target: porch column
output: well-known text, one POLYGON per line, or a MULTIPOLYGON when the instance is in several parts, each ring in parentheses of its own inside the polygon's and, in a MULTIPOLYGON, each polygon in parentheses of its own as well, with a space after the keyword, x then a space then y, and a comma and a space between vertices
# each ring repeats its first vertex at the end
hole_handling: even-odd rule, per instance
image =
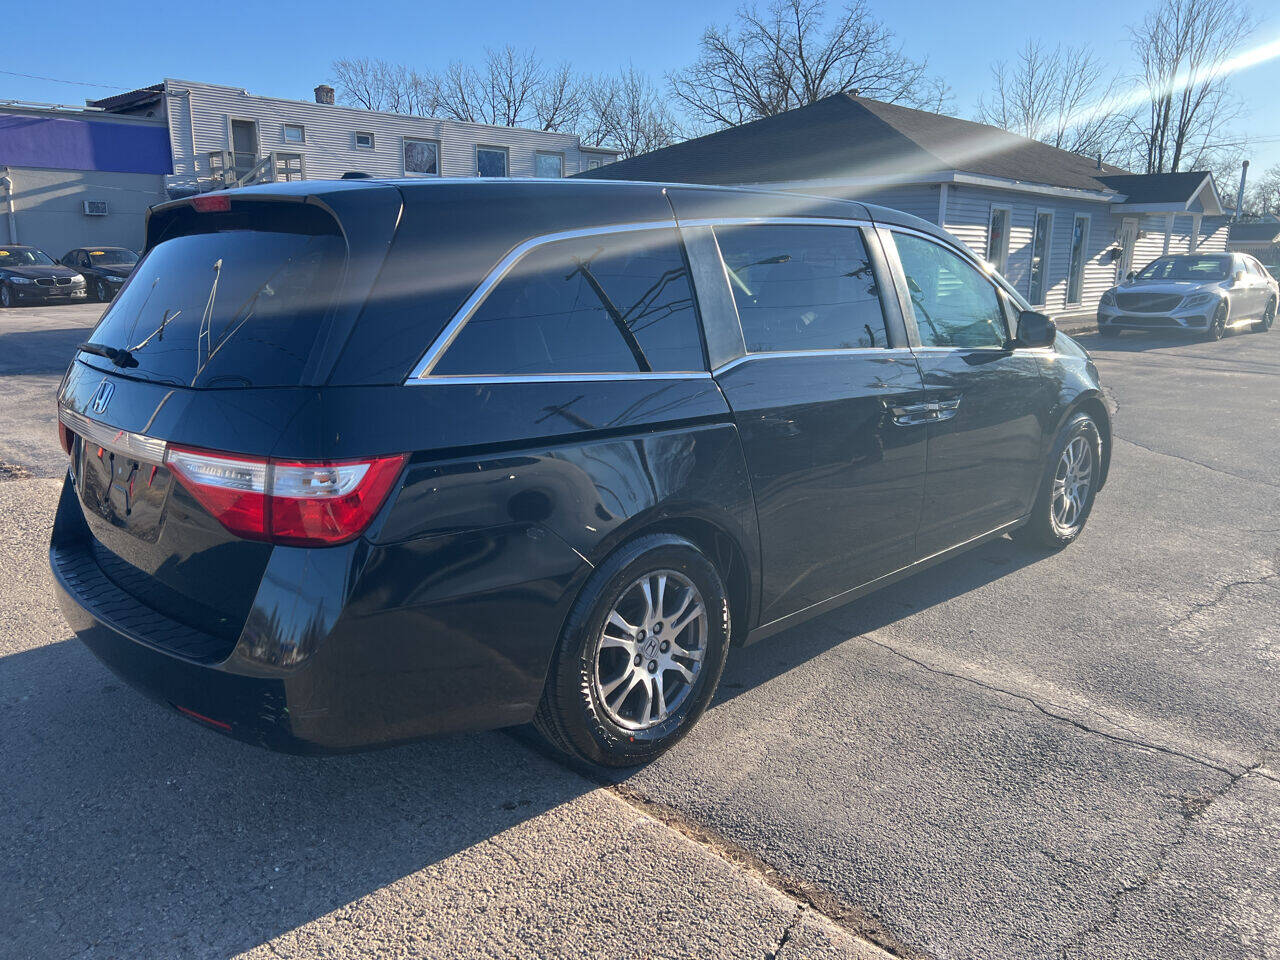
POLYGON ((1200 238, 1202 218, 1202 214, 1198 213, 1192 215, 1192 234, 1189 243, 1189 248, 1188 252, 1193 253, 1197 250, 1200 238))
POLYGON ((1174 213, 1169 213, 1166 218, 1166 226, 1162 254, 1166 256, 1169 252, 1174 221, 1174 213))

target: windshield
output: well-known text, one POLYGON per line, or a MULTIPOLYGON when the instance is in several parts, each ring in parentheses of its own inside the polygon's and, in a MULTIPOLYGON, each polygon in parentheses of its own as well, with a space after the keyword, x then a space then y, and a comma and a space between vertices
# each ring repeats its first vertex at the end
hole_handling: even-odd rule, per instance
POLYGON ((139 258, 133 251, 123 248, 102 248, 88 251, 91 264, 96 266, 109 264, 114 265, 129 265, 137 263, 139 258))
MULTIPOLYGON (((216 387, 297 386, 327 311, 345 258, 345 243, 334 233, 309 234, 238 229, 176 237, 158 244, 142 259, 90 338, 89 343, 127 353, 127 375, 185 386, 216 387)), ((82 361, 103 367, 112 361, 84 352, 82 361)))
POLYGON ((42 251, 36 248, 28 247, 2 247, 0 251, 0 267, 11 266, 54 265, 54 261, 42 251))
POLYGON ((1138 275, 1139 280, 1170 280, 1212 282, 1224 280, 1230 275, 1231 265, 1231 256, 1181 256, 1161 257, 1146 266, 1138 275))

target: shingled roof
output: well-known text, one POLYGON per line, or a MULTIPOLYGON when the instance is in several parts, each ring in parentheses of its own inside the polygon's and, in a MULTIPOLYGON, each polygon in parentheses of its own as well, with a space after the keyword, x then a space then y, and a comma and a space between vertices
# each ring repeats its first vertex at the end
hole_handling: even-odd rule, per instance
MULTIPOLYGON (((879 179, 908 182, 955 171, 1024 183, 1112 194, 1123 193, 1111 184, 1118 178, 1132 189, 1150 178, 981 123, 841 93, 800 108, 700 137, 584 173, 582 177, 723 184, 787 183, 806 180, 879 179)), ((1197 190, 1206 173, 1157 175, 1144 189, 1144 195, 1161 194, 1151 202, 1173 201, 1192 177, 1197 190)))
POLYGON ((1242 222, 1232 223, 1229 228, 1228 239, 1233 242, 1254 243, 1272 243, 1280 241, 1280 222, 1255 221, 1257 222, 1242 222))

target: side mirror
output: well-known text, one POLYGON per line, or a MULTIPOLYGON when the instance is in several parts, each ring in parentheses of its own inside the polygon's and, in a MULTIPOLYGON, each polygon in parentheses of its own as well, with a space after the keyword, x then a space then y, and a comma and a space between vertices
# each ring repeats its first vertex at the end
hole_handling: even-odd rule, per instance
POLYGON ((1045 347, 1050 346, 1055 342, 1057 330, 1055 321, 1046 315, 1036 311, 1024 310, 1019 316, 1016 341, 1016 345, 1027 347, 1045 347))
POLYGON ((1131 282, 1137 280, 1137 272, 1132 270, 1126 274, 1126 280, 1131 282))
POLYGON ((1233 276, 1233 281, 1236 283, 1242 282, 1245 277, 1245 270, 1236 270, 1233 276))

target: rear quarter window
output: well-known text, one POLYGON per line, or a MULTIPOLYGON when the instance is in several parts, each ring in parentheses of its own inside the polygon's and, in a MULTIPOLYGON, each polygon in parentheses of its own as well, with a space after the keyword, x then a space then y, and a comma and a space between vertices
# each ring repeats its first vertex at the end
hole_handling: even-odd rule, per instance
POLYGON ((522 257, 489 292, 430 371, 437 376, 490 376, 697 371, 706 369, 687 263, 674 230, 656 229, 601 234, 541 244, 522 257))

